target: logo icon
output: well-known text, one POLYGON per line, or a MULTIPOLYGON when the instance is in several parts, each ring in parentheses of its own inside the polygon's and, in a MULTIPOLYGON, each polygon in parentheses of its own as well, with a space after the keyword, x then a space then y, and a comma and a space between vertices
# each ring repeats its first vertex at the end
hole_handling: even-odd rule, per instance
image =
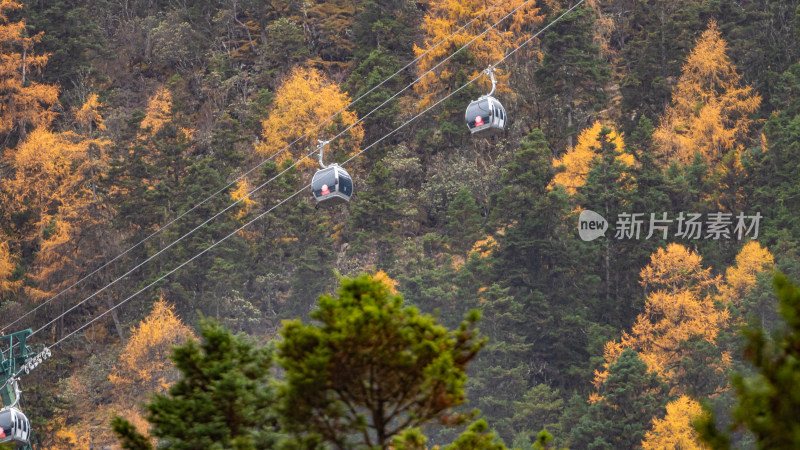
POLYGON ((580 238, 584 241, 591 241, 604 235, 608 228, 608 223, 605 218, 593 211, 587 209, 581 212, 578 221, 578 229, 580 238))

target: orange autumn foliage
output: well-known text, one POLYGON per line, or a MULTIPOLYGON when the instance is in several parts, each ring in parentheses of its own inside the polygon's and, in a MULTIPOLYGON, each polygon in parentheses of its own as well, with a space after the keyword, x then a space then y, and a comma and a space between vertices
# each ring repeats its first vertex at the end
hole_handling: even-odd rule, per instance
POLYGON ((14 177, 10 183, 12 198, 16 205, 34 209, 40 217, 39 225, 47 223, 52 212, 60 206, 66 206, 89 194, 84 190, 93 190, 98 174, 108 162, 106 151, 113 143, 109 140, 95 137, 91 129, 104 130, 103 119, 98 110, 102 105, 97 100, 97 96, 93 94, 77 112, 75 121, 82 134, 69 131, 56 133, 43 128, 37 128, 28 134, 26 140, 10 151, 8 157, 14 172, 14 177))
POLYGON ((135 391, 140 394, 165 391, 171 383, 177 379, 178 374, 171 361, 172 347, 183 344, 187 339, 195 339, 194 335, 190 328, 184 324, 175 313, 173 306, 167 304, 162 298, 153 304, 153 310, 145 319, 132 329, 131 335, 120 356, 118 365, 114 368, 109 378, 114 385, 121 388, 135 391))
POLYGON ((499 247, 496 240, 493 236, 489 235, 484 239, 476 241, 473 245, 469 253, 478 253, 481 258, 486 258, 492 255, 495 250, 499 247))
POLYGON ((75 114, 75 122, 82 128, 91 130, 93 127, 100 131, 102 131, 106 129, 99 111, 103 104, 99 102, 99 98, 97 94, 91 94, 87 100, 75 114))
POLYGON ((692 425, 692 421, 702 414, 701 404, 685 395, 683 395, 666 405, 667 415, 662 419, 653 418, 653 429, 648 431, 642 444, 643 450, 671 449, 694 450, 700 450, 709 448, 697 441, 697 434, 692 425))
POLYGON ((164 87, 160 87, 149 99, 145 117, 140 124, 140 129, 146 132, 152 137, 171 119, 172 95, 170 91, 164 87))
MULTIPOLYGON (((573 148, 569 148, 562 158, 553 161, 554 167, 565 166, 565 171, 557 173, 554 178, 551 188, 555 185, 563 185, 570 194, 574 194, 577 188, 584 185, 588 176, 593 159, 600 156, 599 151, 603 143, 601 142, 603 126, 598 120, 590 127, 583 130, 579 136, 577 145, 573 148)), ((606 136, 607 141, 614 145, 619 153, 615 159, 630 167, 634 164, 634 156, 625 152, 625 146, 623 138, 617 131, 612 128, 606 136)))
POLYGON ((38 83, 31 80, 31 74, 38 72, 47 64, 48 55, 34 55, 33 46, 41 40, 42 32, 32 37, 27 37, 25 20, 10 22, 9 15, 22 8, 22 4, 12 0, 0 0, 0 46, 2 54, 0 61, 0 134, 6 134, 16 129, 23 141, 29 126, 37 127, 48 126, 57 114, 49 107, 57 102, 59 89, 55 86, 38 83))
POLYGON ((11 281, 10 279, 15 269, 16 265, 9 248, 8 242, 0 242, 0 294, 7 292, 12 292, 19 288, 21 281, 11 281))
POLYGON ((10 182, 11 191, 15 194, 13 198, 14 204, 34 210, 38 218, 38 225, 42 228, 49 223, 52 213, 61 205, 67 203, 71 193, 80 188, 81 180, 75 174, 73 168, 85 155, 86 147, 78 145, 65 134, 55 133, 40 128, 32 131, 24 142, 10 153, 11 164, 15 171, 14 177, 10 182))
POLYGON ((641 284, 650 290, 665 290, 671 293, 688 290, 695 292, 713 287, 717 281, 711 275, 711 268, 702 268, 702 257, 696 253, 679 244, 671 243, 664 249, 659 249, 651 255, 651 262, 640 272, 641 284))
POLYGON ((242 200, 239 204, 239 209, 235 214, 238 219, 241 219, 249 213, 255 203, 256 202, 247 195, 250 190, 249 184, 245 178, 236 184, 236 188, 231 193, 231 198, 235 201, 242 200))
POLYGON ((671 106, 667 108, 659 126, 654 133, 653 138, 661 152, 668 160, 688 164, 698 151, 711 165, 717 165, 728 152, 733 151, 738 155, 748 141, 750 131, 755 122, 749 116, 758 109, 762 98, 749 86, 740 86, 741 77, 727 55, 727 44, 722 38, 717 24, 712 20, 684 64, 682 74, 674 93, 671 106))
MULTIPOLYGON (((41 299, 51 296, 55 292, 77 280, 78 267, 91 263, 91 258, 101 258, 103 254, 85 243, 79 246, 79 235, 108 220, 111 214, 110 210, 102 204, 96 193, 96 181, 107 162, 106 148, 112 144, 108 140, 81 135, 71 131, 56 133, 38 127, 30 132, 25 140, 7 154, 14 173, 8 184, 11 205, 19 210, 29 212, 31 228, 22 230, 21 240, 35 243, 39 247, 28 273, 28 280, 34 282, 25 284, 25 291, 32 299, 41 299)), ((100 244, 95 237, 89 242, 100 244)))
POLYGON ((374 280, 379 282, 388 288, 390 293, 393 295, 399 294, 396 288, 398 282, 391 278, 387 273, 382 270, 377 271, 372 277, 374 280))
MULTIPOLYGON (((275 94, 274 106, 268 118, 262 122, 263 130, 263 142, 257 145, 256 149, 260 154, 270 157, 281 151, 287 146, 308 133, 308 136, 288 150, 296 161, 312 152, 318 145, 317 140, 332 138, 358 120, 356 113, 350 110, 339 113, 351 101, 347 94, 342 92, 335 83, 313 68, 295 68, 275 94), (335 114, 336 117, 321 127, 316 126, 335 114)), ((332 164, 331 148, 345 147, 348 154, 354 154, 358 149, 365 133, 362 125, 356 125, 325 149, 325 164, 332 164)), ((309 168, 317 165, 317 160, 312 156, 298 163, 300 167, 309 168)))
MULTIPOLYGON (((701 264, 702 257, 678 244, 668 244, 666 250, 660 249, 651 256, 651 263, 641 272, 642 282, 648 289, 654 289, 647 297, 644 313, 639 315, 630 333, 624 332, 619 342, 613 341, 607 343, 604 350, 605 365, 603 370, 595 372, 595 385, 599 386, 608 375, 608 369, 625 349, 634 349, 648 366, 648 370, 656 373, 669 384, 674 385, 674 381, 681 373, 680 362, 688 350, 681 345, 695 335, 714 345, 720 329, 728 319, 727 311, 716 309, 710 291, 718 285, 719 279, 711 277, 709 269, 704 269, 701 264)), ((721 358, 724 366, 730 362, 729 355, 723 354, 721 358)))
POLYGON ((735 265, 727 269, 725 275, 725 283, 721 286, 719 299, 725 304, 730 303, 738 305, 756 283, 756 276, 760 273, 766 271, 771 271, 774 267, 774 260, 772 255, 767 248, 763 247, 755 241, 751 241, 744 245, 735 259, 735 265))
MULTIPOLYGON (((422 28, 425 34, 425 39, 422 47, 414 47, 415 54, 419 57, 428 50, 433 49, 419 59, 418 72, 421 75, 433 68, 446 57, 474 39, 476 39, 465 49, 478 60, 474 71, 469 75, 470 79, 491 64, 495 64, 511 50, 531 37, 533 29, 544 21, 544 17, 534 1, 514 0, 502 2, 487 11, 490 5, 486 2, 477 0, 458 1, 454 0, 433 0, 423 21, 422 28), (470 21, 483 13, 483 15, 472 24, 442 44, 435 46, 470 21), (482 32, 515 10, 515 12, 485 34, 479 37, 482 32)), ((421 96, 420 107, 424 108, 432 104, 435 100, 446 88, 440 80, 452 76, 457 68, 454 62, 448 61, 425 76, 415 86, 416 92, 421 96)), ((508 90, 504 82, 508 75, 498 73, 499 91, 508 90)), ((484 83, 483 87, 487 92, 491 85, 487 77, 482 77, 479 81, 484 83)), ((528 56, 541 57, 538 53, 531 54, 532 45, 529 45, 521 51, 528 52, 528 56)))

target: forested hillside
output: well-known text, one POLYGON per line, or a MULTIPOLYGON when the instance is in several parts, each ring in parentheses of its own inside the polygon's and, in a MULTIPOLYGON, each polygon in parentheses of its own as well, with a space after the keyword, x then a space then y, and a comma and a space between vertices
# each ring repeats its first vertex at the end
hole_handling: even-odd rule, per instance
MULTIPOLYGON (((23 405, 42 448, 119 448, 109 420, 117 414, 145 434, 149 429, 144 401, 187 383, 171 358, 173 347, 193 340, 260 349, 254 364, 272 376, 247 383, 290 383, 307 350, 300 343, 307 324, 362 325, 360 313, 337 310, 330 294, 345 304, 351 278, 367 273, 420 312, 409 313, 441 351, 452 351, 466 378, 450 382, 439 408, 396 443, 399 450, 454 443, 454 448, 530 448, 543 428, 553 435, 553 445, 574 448, 701 448, 690 425, 705 401, 724 422, 736 400, 729 376, 755 370, 744 359, 740 328, 750 322, 770 331, 784 328, 771 280, 776 269, 800 281, 800 4, 800 0, 586 0, 573 9, 578 0, 125 0, 0 0, 0 325, 5 334, 32 328, 28 344, 52 346, 52 358, 22 377, 23 405), (326 140, 324 163, 340 163, 354 179, 350 204, 318 209, 308 185, 318 168, 319 140, 326 140), (495 66, 496 97, 508 113, 505 131, 495 136, 471 134, 463 118, 468 104, 491 90, 488 67, 495 66), (474 408, 482 420, 466 430, 474 408), (466 403, 458 401, 462 380, 466 403)), ((278 424, 275 414, 310 424, 301 407, 246 419, 278 424)), ((752 434, 734 434, 734 446, 754 447, 752 434)), ((256 399, 267 406, 277 390, 256 399)), ((409 397, 425 389, 407 384, 409 397)), ((270 433, 264 449, 280 440, 270 433)))

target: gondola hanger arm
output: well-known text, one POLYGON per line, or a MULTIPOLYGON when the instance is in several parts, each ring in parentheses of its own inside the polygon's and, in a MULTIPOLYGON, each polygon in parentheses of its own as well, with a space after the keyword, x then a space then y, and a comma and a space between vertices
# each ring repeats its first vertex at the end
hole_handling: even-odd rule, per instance
POLYGON ((496 80, 494 74, 495 70, 494 66, 490 65, 483 72, 489 76, 492 83, 492 88, 488 95, 488 96, 492 96, 495 92, 496 88, 496 80))
POLYGON ((331 141, 329 140, 318 140, 319 144, 318 146, 319 154, 319 163, 322 169, 324 169, 328 167, 323 162, 323 153, 324 147, 331 141))

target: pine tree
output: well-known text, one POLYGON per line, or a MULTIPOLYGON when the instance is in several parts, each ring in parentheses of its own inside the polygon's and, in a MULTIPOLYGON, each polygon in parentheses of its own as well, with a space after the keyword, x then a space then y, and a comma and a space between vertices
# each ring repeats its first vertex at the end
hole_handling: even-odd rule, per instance
POLYGON ((758 240, 774 248, 778 245, 796 249, 798 245, 795 238, 800 232, 800 224, 795 218, 795 213, 800 207, 800 187, 793 180, 800 176, 800 167, 794 162, 800 160, 800 148, 797 144, 800 140, 800 63, 794 63, 781 76, 774 86, 776 93, 772 100, 779 109, 768 118, 763 130, 764 145, 761 150, 764 154, 760 164, 756 167, 750 180, 756 186, 760 186, 753 193, 753 211, 758 211, 765 217, 771 218, 762 222, 758 240))
POLYGON ((589 305, 591 317, 596 321, 622 327, 633 319, 633 314, 641 308, 638 290, 634 288, 636 281, 636 273, 646 261, 652 248, 657 247, 658 234, 654 239, 647 239, 647 226, 650 218, 643 213, 639 217, 630 216, 626 218, 622 214, 634 214, 639 211, 630 209, 637 197, 638 185, 637 177, 639 168, 634 165, 635 157, 623 147, 624 143, 613 129, 595 125, 579 138, 579 148, 586 141, 591 157, 585 177, 576 176, 577 180, 586 180, 577 189, 571 200, 574 209, 572 219, 576 224, 578 211, 586 209, 596 212, 608 220, 608 229, 603 240, 573 244, 576 250, 575 260, 583 267, 581 271, 587 279, 593 277, 601 282, 592 287, 598 291, 593 295, 594 301, 589 305), (642 227, 634 227, 634 222, 642 222, 642 227))
POLYGON ((564 166, 564 170, 556 174, 553 184, 564 186, 570 194, 574 194, 578 188, 584 185, 591 169, 595 158, 602 155, 604 143, 609 142, 615 149, 615 159, 623 165, 632 166, 634 162, 634 156, 625 151, 625 145, 622 136, 611 128, 604 127, 599 121, 592 126, 583 130, 579 136, 577 145, 573 148, 567 148, 566 154, 560 159, 552 161, 554 167, 564 166))
POLYGON ((675 78, 680 75, 680 66, 691 49, 693 36, 704 27, 700 17, 703 10, 703 0, 693 0, 677 2, 671 0, 651 0, 647 2, 639 2, 617 3, 626 10, 619 14, 616 26, 619 34, 613 42, 619 42, 620 59, 623 64, 623 78, 620 84, 620 89, 623 96, 622 109, 635 117, 643 115, 651 119, 658 117, 669 104, 675 78))
POLYGON ((434 420, 447 424, 460 423, 460 414, 449 411, 464 401, 465 367, 484 343, 475 328, 478 312, 471 313, 457 330, 450 330, 436 323, 433 317, 419 313, 415 307, 403 307, 401 295, 392 295, 385 282, 363 275, 355 279, 342 279, 337 298, 320 296, 319 308, 310 314, 320 325, 306 325, 297 320, 286 322, 281 333, 284 339, 279 348, 280 364, 286 371, 282 410, 288 428, 300 442, 325 442, 338 447, 359 446, 386 446, 392 437, 409 428, 414 428, 434 420))

